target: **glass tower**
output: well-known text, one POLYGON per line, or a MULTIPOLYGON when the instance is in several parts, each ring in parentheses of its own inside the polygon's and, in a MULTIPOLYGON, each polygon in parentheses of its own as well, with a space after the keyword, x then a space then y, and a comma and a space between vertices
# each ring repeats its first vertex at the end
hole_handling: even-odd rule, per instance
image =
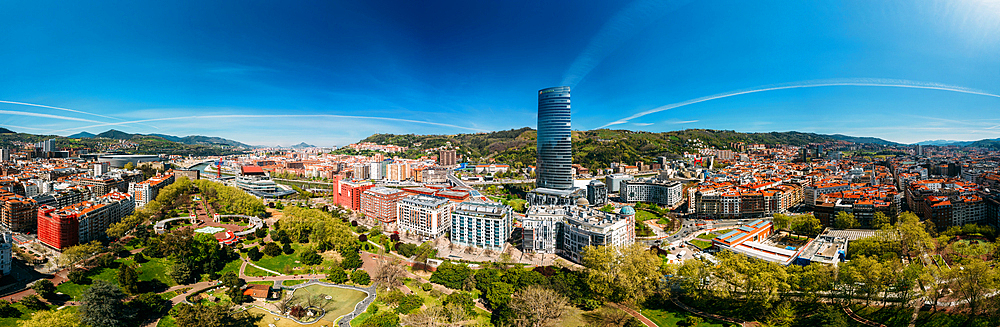
POLYGON ((542 89, 538 92, 537 144, 536 187, 564 190, 573 188, 571 131, 570 102, 570 88, 565 86, 542 89))

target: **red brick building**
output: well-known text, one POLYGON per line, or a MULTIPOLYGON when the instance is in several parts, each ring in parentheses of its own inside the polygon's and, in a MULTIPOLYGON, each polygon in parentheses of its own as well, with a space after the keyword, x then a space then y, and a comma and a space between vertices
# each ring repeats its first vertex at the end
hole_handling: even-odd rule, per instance
POLYGON ((399 199, 409 196, 408 193, 398 189, 383 187, 375 187, 362 192, 361 199, 360 210, 365 216, 373 219, 377 219, 383 223, 388 224, 396 221, 397 215, 396 205, 399 199))
POLYGON ((359 210, 361 206, 361 197, 363 192, 374 187, 374 183, 370 181, 340 181, 340 191, 337 197, 337 203, 346 208, 353 210, 359 210))

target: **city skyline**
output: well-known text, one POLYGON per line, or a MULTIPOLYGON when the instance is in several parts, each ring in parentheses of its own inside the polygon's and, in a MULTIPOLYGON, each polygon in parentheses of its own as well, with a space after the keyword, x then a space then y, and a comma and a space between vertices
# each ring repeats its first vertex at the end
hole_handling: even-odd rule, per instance
POLYGON ((211 3, 183 2, 158 4, 10 2, 0 4, 0 45, 0 73, 0 126, 27 133, 68 135, 83 131, 97 133, 113 128, 131 133, 218 136, 256 145, 345 145, 375 133, 452 134, 536 126, 536 89, 563 84, 575 90, 573 128, 580 130, 603 128, 662 131, 696 128, 735 130, 745 132, 794 131, 877 137, 902 143, 941 139, 974 140, 1000 137, 1000 82, 995 77, 1000 68, 1000 5, 973 1, 903 3, 709 3, 641 0, 627 2, 473 4, 468 2, 371 4, 302 3, 298 5, 230 2, 211 3))

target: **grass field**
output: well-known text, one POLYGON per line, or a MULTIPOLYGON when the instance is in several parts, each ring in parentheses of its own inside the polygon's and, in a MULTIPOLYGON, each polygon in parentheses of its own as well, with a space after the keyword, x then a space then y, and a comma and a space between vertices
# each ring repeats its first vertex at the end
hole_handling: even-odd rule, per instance
MULTIPOLYGON (((681 326, 684 324, 677 324, 685 321, 690 314, 679 310, 665 309, 645 309, 640 313, 644 316, 655 323, 658 327, 670 327, 681 326)), ((703 322, 695 326, 698 327, 723 327, 730 326, 723 322, 703 322)))
MULTIPOLYGON (((296 263, 299 259, 299 254, 304 250, 309 248, 310 244, 304 244, 292 243, 292 248, 296 251, 291 254, 283 254, 273 257, 265 256, 260 260, 255 262, 255 264, 268 269, 287 274, 290 273, 283 270, 287 267, 308 267, 300 263, 296 263)), ((307 273, 307 270, 297 270, 293 273, 300 274, 307 273)))
MULTIPOLYGON (((141 266, 136 269, 140 272, 139 279, 141 281, 159 280, 168 286, 176 286, 177 284, 172 278, 167 275, 170 268, 174 263, 171 260, 163 258, 146 258, 150 261, 141 264, 141 266)), ((125 263, 131 263, 131 258, 130 260, 125 263)))
POLYGON ((339 317, 353 311, 356 305, 364 299, 368 294, 358 291, 336 287, 316 285, 311 285, 297 289, 291 295, 295 297, 306 297, 318 294, 329 295, 332 299, 320 305, 327 313, 322 319, 332 323, 339 317))
POLYGON ((636 213, 636 221, 644 221, 652 219, 657 220, 661 219, 659 218, 661 217, 651 212, 644 210, 637 210, 636 213))
POLYGON ((711 247, 712 243, 711 242, 698 239, 694 239, 690 241, 690 243, 702 249, 706 249, 710 247, 711 247))
POLYGON ((332 322, 324 319, 318 321, 310 324, 300 324, 289 319, 288 318, 276 316, 264 310, 255 307, 248 309, 248 312, 264 315, 263 319, 257 323, 257 326, 262 327, 267 327, 272 324, 276 327, 284 327, 307 326, 321 326, 325 325, 330 326, 332 322))
POLYGON ((248 276, 259 277, 274 276, 274 274, 272 274, 263 270, 262 270, 248 264, 244 270, 244 274, 248 276))
POLYGON ((283 281, 282 285, 285 286, 291 286, 301 284, 307 281, 303 279, 299 279, 297 280, 287 280, 283 281))
MULTIPOLYGON (((99 269, 93 269, 87 272, 87 277, 90 279, 91 283, 96 280, 103 280, 115 285, 117 285, 117 269, 113 268, 103 268, 99 269)), ((79 300, 79 297, 92 285, 88 284, 76 284, 69 281, 66 281, 57 286, 57 291, 67 295, 73 298, 73 300, 79 300)))
POLYGON ((716 237, 717 235, 713 233, 704 233, 699 235, 695 238, 701 239, 708 240, 710 240, 716 237))
POLYGON ((561 327, 583 327, 587 325, 587 324, 583 317, 584 311, 574 306, 570 306, 559 325, 561 327))

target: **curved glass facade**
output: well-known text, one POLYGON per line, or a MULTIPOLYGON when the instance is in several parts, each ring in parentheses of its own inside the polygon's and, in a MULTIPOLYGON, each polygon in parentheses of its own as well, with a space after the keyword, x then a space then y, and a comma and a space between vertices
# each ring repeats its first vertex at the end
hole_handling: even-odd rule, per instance
POLYGON ((570 88, 566 86, 542 89, 538 93, 537 143, 536 184, 537 187, 563 190, 573 188, 571 131, 570 102, 570 88))

